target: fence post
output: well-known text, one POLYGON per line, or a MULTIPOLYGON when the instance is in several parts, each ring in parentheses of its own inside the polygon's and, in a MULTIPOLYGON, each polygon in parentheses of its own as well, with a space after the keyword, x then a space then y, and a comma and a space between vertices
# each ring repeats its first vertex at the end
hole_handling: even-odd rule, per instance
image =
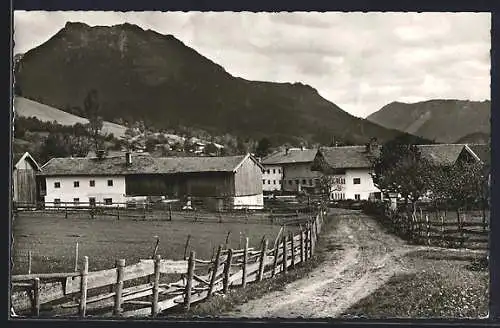
POLYGON ((261 254, 260 258, 258 276, 258 281, 262 281, 264 272, 265 264, 266 252, 267 254, 268 241, 266 238, 262 244, 261 254))
POLYGON ((445 233, 445 225, 444 227, 445 222, 444 217, 441 213, 440 217, 441 219, 441 241, 444 246, 445 242, 445 236, 444 231, 445 233))
POLYGON ((311 231, 312 238, 311 239, 311 258, 314 253, 316 244, 316 237, 317 239, 316 230, 316 220, 315 218, 312 222, 311 231))
POLYGON ((287 249, 287 245, 288 241, 287 234, 284 234, 282 238, 283 245, 283 249, 282 266, 282 271, 285 273, 287 273, 287 256, 288 258, 287 249))
POLYGON ((117 220, 120 220, 120 206, 118 203, 117 208, 117 220))
POLYGON ((218 248, 214 262, 213 268, 212 271, 210 283, 208 291, 207 298, 210 298, 212 295, 215 284, 217 272, 220 264, 220 258, 223 247, 222 243, 218 248))
POLYGON ((279 243, 275 243, 274 252, 273 250, 274 255, 272 273, 272 277, 274 277, 276 273, 277 264, 278 260, 279 250, 279 243))
POLYGON ((233 253, 233 251, 232 249, 228 249, 226 263, 225 261, 224 271, 223 288, 223 292, 225 295, 228 291, 229 287, 229 283, 230 271, 233 253))
POLYGON ((160 274, 161 256, 157 254, 154 260, 154 279, 152 292, 153 296, 152 305, 152 315, 153 317, 157 315, 159 311, 158 308, 159 288, 160 274))
POLYGON ((87 294, 88 282, 87 283, 88 275, 88 268, 89 264, 88 260, 88 256, 84 256, 84 260, 83 267, 81 273, 81 291, 79 309, 79 314, 81 317, 85 317, 86 313, 87 294))
POLYGON ((308 255, 310 260, 311 259, 313 255, 313 251, 312 249, 313 247, 312 232, 311 224, 309 224, 308 231, 308 241, 309 255, 308 255))
POLYGON ((460 239, 461 233, 461 224, 460 213, 460 209, 457 209, 456 214, 457 212, 457 227, 459 235, 459 240, 460 238, 458 245, 459 243, 459 247, 463 246, 462 245, 461 238, 460 239))
POLYGON ((293 233, 290 233, 291 245, 291 267, 293 268, 295 265, 295 254, 296 256, 295 249, 294 237, 293 233))
POLYGON ((307 222, 305 226, 304 237, 304 261, 307 261, 309 258, 309 234, 308 236, 309 226, 307 222))
POLYGON ((184 305, 185 311, 189 311, 190 309, 191 301, 191 297, 192 283, 194 274, 195 262, 195 251, 191 251, 188 263, 187 281, 186 283, 185 292, 185 296, 184 305))
POLYGON ((28 252, 28 274, 31 274, 32 266, 32 253, 30 249, 28 252))
POLYGON ((463 248, 464 246, 465 237, 464 230, 464 224, 466 220, 466 217, 465 210, 463 214, 462 212, 462 217, 460 225, 460 247, 463 248))
POLYGON ((302 264, 305 260, 304 255, 305 257, 304 242, 304 232, 301 224, 300 229, 300 256, 301 262, 302 264))
POLYGON ((67 203, 65 203, 65 218, 67 219, 68 218, 68 214, 67 203))
POLYGON ((120 315, 122 308, 121 310, 122 301, 123 281, 124 275, 125 259, 120 259, 116 261, 117 277, 117 281, 115 287, 115 297, 114 304, 113 315, 120 315))
POLYGON ((36 277, 33 281, 33 315, 38 317, 40 312, 40 278, 36 277))
POLYGON ((169 206, 169 221, 172 221, 172 208, 170 203, 169 206))
POLYGON ((75 247, 75 262, 74 271, 77 272, 78 270, 79 251, 79 243, 77 240, 75 247))
POLYGON ((244 288, 246 287, 247 269, 248 255, 249 237, 246 237, 245 240, 245 244, 243 258, 242 278, 242 287, 244 288))
POLYGON ((426 213, 425 219, 426 217, 426 241, 427 245, 429 245, 431 244, 430 235, 430 226, 429 217, 426 213))

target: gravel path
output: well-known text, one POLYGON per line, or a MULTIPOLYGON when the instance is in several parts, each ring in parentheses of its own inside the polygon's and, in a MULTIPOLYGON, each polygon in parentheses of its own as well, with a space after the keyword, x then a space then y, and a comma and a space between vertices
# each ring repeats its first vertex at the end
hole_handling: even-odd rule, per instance
POLYGON ((272 292, 257 300, 249 301, 225 316, 231 317, 262 318, 317 318, 336 317, 363 298, 369 295, 385 283, 395 274, 407 271, 401 263, 402 257, 409 252, 430 247, 409 246, 399 238, 385 232, 374 219, 358 211, 341 211, 330 216, 332 220, 339 220, 337 227, 324 236, 323 245, 326 249, 326 258, 320 265, 307 276, 288 285, 284 290, 272 292))

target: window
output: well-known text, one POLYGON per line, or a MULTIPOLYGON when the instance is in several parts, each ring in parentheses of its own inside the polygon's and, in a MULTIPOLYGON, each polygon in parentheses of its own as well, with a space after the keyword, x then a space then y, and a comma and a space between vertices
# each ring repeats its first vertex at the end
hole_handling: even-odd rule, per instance
POLYGON ((360 184, 360 178, 353 178, 353 184, 360 184))
POLYGON ((77 188, 79 187, 79 181, 74 181, 74 187, 77 188))
POLYGON ((57 199, 54 199, 54 205, 55 207, 59 207, 61 204, 61 200, 59 198, 55 198, 57 199))
POLYGON ((273 184, 275 185, 276 184, 276 180, 273 180, 273 184))
POLYGON ((109 186, 113 186, 113 180, 107 180, 107 185, 109 186))
POLYGON ((278 169, 278 174, 281 174, 281 169, 278 169))
POLYGON ((60 188, 60 182, 54 182, 54 188, 60 188))
POLYGON ((309 185, 313 186, 311 185, 313 185, 313 181, 311 178, 309 181, 309 185))
POLYGON ((289 184, 292 185, 293 181, 291 180, 289 180, 289 184))
POLYGON ((268 184, 271 184, 271 182, 272 181, 268 180, 268 184))
POLYGON ((96 201, 95 197, 89 197, 89 204, 90 206, 94 206, 96 205, 96 201))
POLYGON ((95 187, 95 180, 90 180, 89 183, 90 187, 95 187))
POLYGON ((276 172, 275 168, 274 170, 273 168, 273 174, 277 173, 276 172))
POLYGON ((267 169, 266 173, 269 174, 270 174, 270 169, 267 169))
POLYGON ((265 184, 266 180, 264 178, 263 180, 263 184, 265 184))
POLYGON ((296 178, 295 182, 298 186, 299 183, 299 180, 297 179, 296 178))
POLYGON ((360 200, 360 194, 355 194, 354 197, 355 195, 355 200, 360 200))
POLYGON ((104 198, 104 201, 105 205, 112 205, 112 198, 104 198))
POLYGON ((304 185, 306 184, 306 180, 304 178, 302 181, 303 186, 304 185))
POLYGON ((281 186, 282 183, 282 180, 278 180, 278 182, 281 186))
POLYGON ((79 205, 79 198, 74 198, 73 200, 73 204, 76 206, 79 205))

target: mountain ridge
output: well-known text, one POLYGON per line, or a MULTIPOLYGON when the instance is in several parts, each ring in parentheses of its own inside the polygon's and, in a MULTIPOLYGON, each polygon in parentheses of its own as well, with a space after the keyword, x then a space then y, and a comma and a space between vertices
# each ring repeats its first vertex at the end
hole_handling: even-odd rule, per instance
POLYGON ((491 100, 476 101, 453 99, 433 99, 424 101, 412 103, 394 102, 389 103, 367 117, 368 120, 385 127, 416 135, 423 138, 443 143, 457 142, 463 140, 467 140, 469 135, 474 140, 482 140, 490 135, 490 124, 491 100))
POLYGON ((352 143, 363 143, 374 137, 383 141, 402 135, 399 131, 388 129, 349 114, 332 102, 320 96, 316 89, 303 83, 282 83, 248 80, 230 75, 223 67, 189 47, 172 35, 165 35, 128 23, 109 26, 92 26, 77 22, 69 22, 44 44, 25 53, 20 60, 16 72, 16 89, 20 95, 71 113, 80 112, 84 98, 90 89, 95 89, 99 92, 103 118, 110 121, 119 118, 129 121, 143 120, 156 127, 165 128, 182 125, 203 129, 216 134, 231 133, 244 138, 255 138, 270 137, 276 143, 305 141, 327 143, 333 138, 352 143))

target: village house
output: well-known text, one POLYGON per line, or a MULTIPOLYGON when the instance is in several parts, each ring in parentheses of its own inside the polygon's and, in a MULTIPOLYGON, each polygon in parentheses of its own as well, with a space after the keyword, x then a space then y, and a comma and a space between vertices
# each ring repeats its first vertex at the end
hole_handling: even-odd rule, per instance
POLYGON ((202 201, 204 207, 215 209, 229 208, 234 209, 242 208, 261 209, 263 205, 262 176, 262 165, 249 154, 240 156, 220 157, 156 157, 128 153, 124 156, 108 157, 102 155, 94 158, 53 158, 43 166, 40 175, 45 180, 45 204, 50 206, 68 202, 75 206, 94 204, 101 204, 105 206, 126 206, 127 199, 143 196, 161 196, 182 200, 188 197, 202 201))
POLYGON ((263 189, 267 191, 280 190, 290 192, 298 192, 304 190, 313 191, 318 187, 320 172, 312 171, 311 166, 318 149, 293 148, 289 148, 284 150, 276 152, 266 157, 262 161, 264 171, 262 179, 263 185, 263 189))
POLYGON ((14 203, 18 206, 28 205, 32 206, 36 204, 37 200, 37 190, 36 173, 40 171, 40 167, 34 158, 27 152, 23 154, 19 153, 14 153, 13 156, 12 195, 14 203))
POLYGON ((319 149, 314 159, 313 169, 322 173, 330 178, 330 199, 335 200, 367 200, 371 197, 382 199, 381 191, 373 184, 372 173, 372 160, 378 153, 379 148, 375 143, 371 143, 364 146, 353 146, 323 147, 319 149))

